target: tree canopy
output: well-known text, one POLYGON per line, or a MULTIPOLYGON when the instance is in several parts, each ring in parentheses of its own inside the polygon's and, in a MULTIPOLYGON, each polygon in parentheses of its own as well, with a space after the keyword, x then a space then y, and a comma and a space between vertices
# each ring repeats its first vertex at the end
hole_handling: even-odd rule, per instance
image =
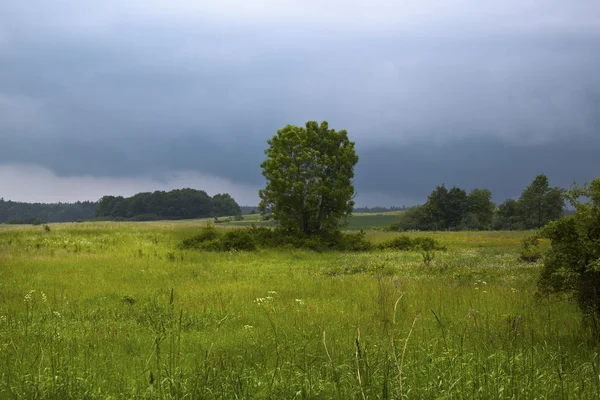
POLYGON ((268 140, 269 147, 265 152, 268 158, 260 165, 267 182, 266 187, 258 192, 261 199, 259 207, 262 213, 271 213, 283 229, 289 232, 313 235, 336 231, 345 225, 353 209, 354 186, 352 180, 354 176, 354 167, 358 161, 353 142, 349 140, 346 130, 337 131, 330 129, 327 122, 318 123, 310 120, 304 127, 289 125, 277 131, 277 134, 268 140))
POLYGON ((494 213, 494 204, 491 200, 491 192, 486 189, 474 189, 469 194, 461 188, 454 187, 449 190, 442 184, 434 189, 428 197, 427 201, 424 205, 413 208, 401 215, 399 224, 393 227, 402 230, 460 230, 464 229, 475 230, 481 230, 490 229, 494 213))
POLYGON ((487 189, 474 188, 468 195, 462 188, 454 187, 449 190, 443 184, 435 188, 428 197, 427 201, 424 205, 411 208, 400 216, 398 223, 391 225, 390 230, 512 230, 537 229, 558 218, 564 213, 564 190, 557 187, 550 187, 546 175, 538 175, 522 193, 518 200, 508 199, 497 207, 492 201, 492 193, 487 189))
POLYGON ((23 224, 57 222, 67 222, 89 220, 93 218, 95 214, 97 206, 96 202, 57 203, 48 204, 40 203, 26 203, 0 199, 0 223, 16 223, 23 224))
POLYGON ((540 232, 539 236, 550 240, 551 246, 543 259, 543 269, 538 284, 542 294, 561 294, 572 295, 584 312, 600 317, 600 177, 586 184, 583 188, 575 187, 567 193, 567 198, 575 209, 574 213, 563 217, 546 225, 540 232), (588 201, 579 201, 583 197, 588 201))
POLYGON ((240 207, 229 194, 218 194, 212 197, 202 190, 186 189, 168 191, 156 191, 152 193, 140 193, 128 198, 120 196, 105 196, 100 199, 96 213, 96 217, 101 219, 134 220, 184 219, 214 217, 237 215, 241 214, 240 207))

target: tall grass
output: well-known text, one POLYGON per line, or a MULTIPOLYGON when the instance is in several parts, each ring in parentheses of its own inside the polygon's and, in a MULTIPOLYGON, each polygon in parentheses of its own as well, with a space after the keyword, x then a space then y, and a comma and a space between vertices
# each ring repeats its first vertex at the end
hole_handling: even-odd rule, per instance
MULTIPOLYGON (((197 231, 193 223, 167 223, 92 223, 51 225, 51 229, 14 227, 0 230, 0 398, 123 398, 146 399, 220 398, 337 398, 341 399, 452 398, 597 398, 600 391, 598 346, 573 305, 565 302, 538 302, 534 295, 539 265, 518 262, 521 233, 446 233, 434 235, 447 249, 426 266, 419 252, 315 253, 300 250, 216 253, 179 250, 177 244, 197 231)), ((368 237, 376 243, 390 239, 395 234, 370 231, 368 237)))

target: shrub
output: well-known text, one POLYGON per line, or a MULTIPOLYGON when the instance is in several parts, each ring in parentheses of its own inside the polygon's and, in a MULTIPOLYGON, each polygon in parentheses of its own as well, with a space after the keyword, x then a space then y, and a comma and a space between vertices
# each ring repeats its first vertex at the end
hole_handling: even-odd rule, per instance
POLYGON ((595 322, 600 314, 600 177, 580 188, 576 186, 567 193, 567 198, 575 209, 574 213, 549 223, 540 232, 539 236, 547 238, 551 241, 551 247, 544 257, 543 269, 537 284, 541 295, 558 294, 564 294, 572 296, 576 301, 583 312, 594 317, 595 322), (581 197, 587 198, 588 202, 580 202, 581 197))
POLYGON ((542 256, 542 253, 539 247, 539 241, 536 235, 523 239, 522 242, 519 259, 524 262, 533 263, 537 262, 542 256))
POLYGON ((213 247, 214 250, 227 251, 253 251, 257 250, 257 246, 255 237, 253 234, 251 229, 234 229, 226 232, 220 239, 209 242, 207 247, 209 248, 213 247))
POLYGON ((403 236, 398 236, 379 245, 379 249, 386 249, 386 248, 403 251, 409 251, 414 249, 414 244, 411 238, 407 236, 401 235, 403 236))
POLYGON ((186 239, 181 243, 180 247, 184 249, 195 249, 202 248, 204 243, 208 242, 213 241, 221 235, 219 233, 211 223, 202 228, 199 234, 190 238, 186 239))
POLYGON ((336 232, 321 235, 309 236, 301 234, 290 234, 279 230, 253 226, 249 228, 231 230, 221 235, 213 226, 207 226, 197 235, 182 242, 179 248, 188 249, 199 249, 211 251, 229 251, 234 250, 253 251, 259 248, 294 248, 318 251, 336 250, 343 251, 368 251, 374 248, 373 244, 366 239, 364 231, 348 234, 336 232))
POLYGON ((446 250, 446 248, 440 244, 435 239, 428 237, 422 237, 412 238, 402 235, 394 238, 382 243, 377 247, 380 249, 392 249, 402 251, 415 251, 420 250, 425 251, 446 250))

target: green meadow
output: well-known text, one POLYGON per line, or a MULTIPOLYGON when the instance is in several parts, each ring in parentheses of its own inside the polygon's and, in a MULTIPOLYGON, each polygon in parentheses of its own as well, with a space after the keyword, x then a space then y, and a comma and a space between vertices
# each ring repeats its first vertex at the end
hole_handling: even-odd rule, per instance
MULTIPOLYGON (((477 232, 411 233, 410 236, 432 236, 447 248, 426 265, 420 252, 376 251, 366 253, 316 252, 293 250, 213 253, 178 249, 181 241, 196 234, 205 221, 181 221, 175 222, 50 224, 50 232, 39 226, 0 226, 0 399, 467 399, 598 399, 600 391, 600 348, 575 304, 535 296, 540 265, 523 263, 517 258, 524 232, 477 232)), ((389 225, 392 215, 357 215, 351 222, 350 229, 389 225)), ((393 237, 395 233, 367 230, 367 239, 377 243, 393 237)), ((250 224, 250 219, 222 224, 250 224)))
MULTIPOLYGON (((392 211, 394 212, 376 213, 356 213, 351 216, 345 229, 354 231, 362 229, 383 228, 389 227, 393 223, 397 221, 398 215, 402 213, 402 211, 392 211)), ((261 226, 274 226, 277 224, 273 221, 264 221, 260 214, 252 214, 248 215, 244 215, 244 219, 240 221, 236 221, 229 218, 220 218, 218 225, 223 226, 234 226, 247 227, 252 225, 261 226)))

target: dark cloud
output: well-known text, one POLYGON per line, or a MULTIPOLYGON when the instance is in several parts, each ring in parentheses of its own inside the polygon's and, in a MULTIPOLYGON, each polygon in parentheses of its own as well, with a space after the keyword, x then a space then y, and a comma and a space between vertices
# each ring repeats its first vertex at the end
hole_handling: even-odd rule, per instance
POLYGON ((295 5, 273 0, 212 2, 147 0, 129 2, 127 7, 113 1, 63 2, 5 2, 0 7, 0 165, 36 164, 63 177, 88 176, 112 179, 131 177, 165 179, 165 171, 193 171, 239 185, 261 186, 260 164, 267 138, 286 123, 302 124, 307 120, 328 120, 333 128, 347 128, 361 155, 355 184, 365 202, 419 202, 438 183, 492 188, 496 200, 517 195, 536 173, 547 173, 556 185, 589 179, 600 169, 594 158, 600 135, 600 36, 599 5, 594 1, 529 3, 456 0, 401 2, 376 0, 368 7, 362 1, 307 1, 295 5))

